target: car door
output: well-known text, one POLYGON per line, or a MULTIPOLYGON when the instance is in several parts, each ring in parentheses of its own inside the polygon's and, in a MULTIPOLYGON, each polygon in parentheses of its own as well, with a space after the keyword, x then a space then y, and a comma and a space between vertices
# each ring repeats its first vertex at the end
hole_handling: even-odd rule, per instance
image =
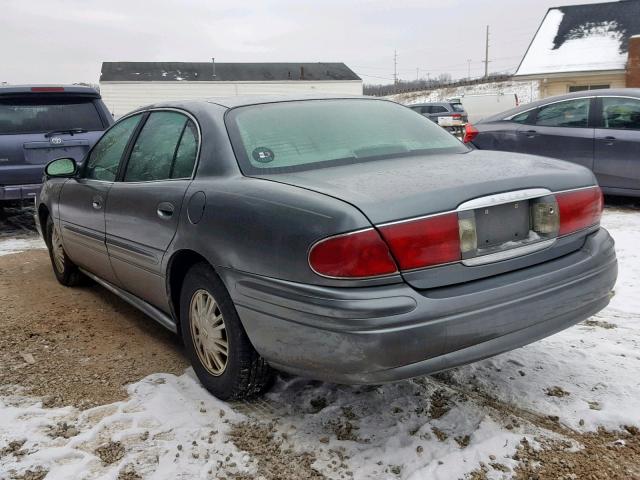
POLYGON ((598 101, 597 110, 601 119, 595 132, 595 150, 594 171, 601 186, 605 187, 636 190, 640 189, 640 99, 628 97, 600 97, 598 101))
POLYGON ((111 267, 105 242, 105 206, 109 192, 115 180, 123 154, 141 119, 141 114, 121 120, 105 133, 90 152, 78 178, 69 179, 62 187, 58 205, 58 213, 65 251, 76 264, 107 281, 117 285, 117 280, 111 267))
POLYGON ((593 98, 587 97, 554 102, 538 108, 535 112, 534 117, 529 124, 518 127, 517 131, 518 151, 526 153, 561 159, 577 163, 591 169, 593 168, 594 148, 594 129, 590 124, 590 115, 593 98))
POLYGON ((185 113, 173 110, 155 110, 148 113, 144 123, 130 149, 128 156, 121 169, 118 181, 111 187, 106 210, 106 244, 114 271, 124 289, 163 310, 169 311, 166 295, 166 285, 161 266, 163 257, 176 232, 185 193, 191 181, 199 145, 199 130, 194 119, 185 113))

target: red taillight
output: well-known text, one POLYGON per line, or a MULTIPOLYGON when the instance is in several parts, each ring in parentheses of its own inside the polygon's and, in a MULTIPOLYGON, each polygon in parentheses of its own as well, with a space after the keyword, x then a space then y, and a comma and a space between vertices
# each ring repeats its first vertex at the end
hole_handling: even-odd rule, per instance
POLYGON ((392 274, 397 272, 397 267, 390 253, 389 249, 376 230, 372 229, 327 238, 315 244, 309 254, 309 264, 316 273, 327 277, 352 278, 371 277, 392 274))
POLYGON ((451 115, 453 119, 454 118, 457 119, 461 119, 462 117, 463 116, 459 113, 455 113, 451 115))
POLYGON ((388 244, 401 270, 408 270, 457 261, 461 259, 460 247, 458 217, 456 213, 448 213, 415 220, 392 224, 380 227, 380 231, 383 237, 388 244))
POLYGON ((556 194, 556 200, 558 205, 560 220, 560 224, 559 235, 566 235, 599 223, 603 208, 603 200, 602 193, 599 187, 592 187, 584 189, 556 194))
POLYGON ((64 87, 31 87, 31 92, 38 93, 61 92, 65 91, 64 87))
POLYGON ((463 143, 468 143, 472 141, 476 138, 479 133, 479 132, 476 127, 474 127, 471 123, 467 123, 465 127, 465 133, 463 139, 463 143))

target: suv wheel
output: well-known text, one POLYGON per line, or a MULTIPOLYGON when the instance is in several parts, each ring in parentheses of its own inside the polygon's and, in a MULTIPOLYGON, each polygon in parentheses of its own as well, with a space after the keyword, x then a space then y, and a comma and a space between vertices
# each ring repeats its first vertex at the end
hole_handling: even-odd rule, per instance
POLYGON ((211 267, 203 263, 194 265, 187 273, 181 290, 180 307, 181 331, 191 363, 201 383, 213 394, 222 400, 243 399, 262 393, 271 385, 275 373, 254 349, 240 321, 232 301, 223 283, 211 267))
POLYGON ((54 273, 60 284, 67 286, 75 286, 81 283, 84 278, 83 274, 79 270, 77 266, 71 261, 64 250, 61 233, 58 226, 53 223, 52 218, 48 216, 46 226, 46 241, 54 273))

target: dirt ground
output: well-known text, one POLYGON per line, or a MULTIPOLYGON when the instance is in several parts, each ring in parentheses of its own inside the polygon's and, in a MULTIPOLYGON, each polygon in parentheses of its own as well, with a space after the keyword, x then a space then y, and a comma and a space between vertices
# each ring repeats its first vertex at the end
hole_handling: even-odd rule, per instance
POLYGON ((0 386, 19 385, 25 387, 27 394, 45 397, 48 406, 73 405, 84 409, 126 398, 124 386, 155 372, 182 373, 187 365, 179 340, 174 335, 103 288, 96 285, 77 288, 67 288, 58 284, 52 272, 47 252, 43 250, 33 250, 0 257, 0 342, 0 386))

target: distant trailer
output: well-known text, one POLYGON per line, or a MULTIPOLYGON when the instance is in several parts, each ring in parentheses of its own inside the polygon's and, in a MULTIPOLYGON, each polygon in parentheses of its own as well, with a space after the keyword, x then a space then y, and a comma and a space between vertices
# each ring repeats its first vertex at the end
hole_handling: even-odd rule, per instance
POLYGON ((457 98, 463 106, 467 113, 469 122, 473 123, 485 118, 509 109, 514 108, 519 105, 517 94, 513 93, 489 93, 487 94, 467 95, 457 98))
POLYGON ((235 63, 201 62, 103 62, 100 80, 100 90, 103 100, 116 119, 136 108, 162 101, 198 99, 214 97, 244 95, 297 94, 363 95, 363 80, 343 63, 235 63))

